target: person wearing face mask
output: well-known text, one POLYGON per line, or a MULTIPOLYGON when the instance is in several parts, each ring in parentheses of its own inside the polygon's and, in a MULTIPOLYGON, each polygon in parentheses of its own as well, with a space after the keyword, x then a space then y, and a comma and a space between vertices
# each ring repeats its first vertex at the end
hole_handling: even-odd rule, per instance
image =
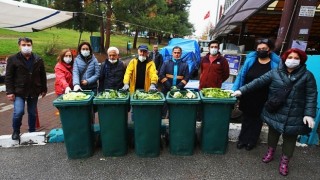
POLYGON ((209 49, 209 53, 205 56, 201 58, 200 67, 201 70, 199 84, 199 89, 206 88, 221 88, 223 82, 228 79, 229 75, 229 65, 227 60, 220 54, 219 49, 219 41, 213 40, 214 41, 210 41, 208 45, 209 49))
POLYGON ((282 151, 279 168, 279 173, 285 177, 288 173, 288 166, 289 160, 293 155, 298 135, 304 135, 309 133, 314 126, 314 119, 316 115, 317 105, 317 88, 314 76, 311 72, 307 70, 306 65, 307 56, 305 52, 299 49, 293 48, 286 51, 281 57, 282 61, 277 69, 273 69, 250 83, 243 86, 233 93, 234 96, 239 96, 244 95, 261 88, 269 87, 269 92, 268 101, 273 97, 280 98, 279 94, 287 89, 287 94, 282 105, 274 111, 270 111, 268 108, 268 103, 265 104, 261 116, 263 120, 269 126, 268 137, 268 149, 262 160, 264 163, 268 163, 274 159, 274 154, 281 134, 283 138, 282 151))
POLYGON ((122 88, 123 86, 123 79, 125 71, 126 68, 124 63, 123 62, 119 60, 119 52, 118 48, 114 47, 110 47, 107 51, 108 55, 108 58, 102 63, 100 71, 99 84, 99 92, 103 92, 106 89, 113 89, 117 90, 122 88))
POLYGON ((59 96, 65 93, 69 93, 73 87, 72 82, 72 77, 73 61, 73 57, 72 53, 70 49, 65 49, 61 51, 57 59, 59 61, 58 62, 54 68, 56 77, 55 80, 55 92, 57 96, 59 96))
MULTIPOLYGON (((261 112, 265 102, 266 102, 268 95, 268 88, 261 88, 241 96, 240 101, 239 108, 242 112, 242 124, 240 133, 238 139, 237 148, 240 149, 244 148, 249 151, 253 149, 257 143, 259 139, 260 134, 263 123, 260 117, 261 112)), ((270 40, 265 39, 263 40, 258 40, 256 47, 256 51, 249 53, 246 57, 244 64, 236 78, 236 79, 232 88, 234 91, 238 89, 242 86, 249 83, 264 74, 270 70, 278 67, 280 61, 280 57, 272 51, 274 46, 270 40)))
MULTIPOLYGON (((159 73, 160 81, 161 82, 163 87, 162 90, 163 94, 165 95, 169 92, 172 87, 176 87, 179 89, 183 89, 188 82, 189 80, 189 70, 188 65, 187 63, 182 61, 181 58, 182 52, 182 48, 178 46, 174 46, 172 52, 172 59, 165 61, 162 66, 159 73)), ((166 102, 163 107, 162 113, 162 117, 163 119, 167 118, 167 112, 168 110, 166 102)))
POLYGON ((79 45, 78 49, 78 53, 79 53, 75 59, 73 70, 72 75, 73 73, 73 81, 74 91, 85 90, 90 90, 94 92, 95 94, 97 93, 98 81, 100 73, 100 69, 98 61, 93 54, 91 45, 87 42, 83 42, 79 45))
POLYGON ((19 140, 20 136, 20 128, 22 124, 22 119, 24 112, 25 102, 27 102, 28 120, 29 127, 28 131, 33 133, 36 129, 36 120, 37 114, 36 112, 38 100, 38 96, 41 95, 43 99, 47 92, 47 81, 45 68, 43 59, 31 51, 33 44, 32 39, 24 37, 26 38, 19 38, 18 43, 20 51, 16 54, 9 57, 7 61, 5 80, 6 92, 8 100, 13 102, 14 109, 13 114, 12 122, 13 129, 12 140, 19 140))
POLYGON ((145 45, 140 45, 138 48, 138 57, 135 58, 130 61, 126 70, 123 80, 124 85, 122 89, 124 90, 128 90, 129 89, 131 94, 132 93, 138 89, 143 89, 146 91, 153 90, 157 90, 156 85, 158 81, 158 77, 155 64, 148 56, 148 47, 145 45))

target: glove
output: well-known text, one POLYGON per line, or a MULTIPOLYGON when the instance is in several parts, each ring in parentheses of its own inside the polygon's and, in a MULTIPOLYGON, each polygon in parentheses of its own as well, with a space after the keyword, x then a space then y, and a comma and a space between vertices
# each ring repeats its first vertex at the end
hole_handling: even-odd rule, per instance
POLYGON ((70 87, 66 87, 65 92, 65 94, 69 93, 71 90, 71 88, 70 87))
POLYGON ((73 91, 80 91, 78 90, 82 91, 81 87, 79 85, 75 85, 73 91))
POLYGON ((241 91, 237 90, 235 91, 230 95, 236 97, 240 97, 242 95, 241 91))
POLYGON ((129 89, 129 85, 128 84, 124 84, 123 88, 122 89, 126 91, 129 89))
POLYGON ((157 89, 155 85, 156 84, 151 84, 149 90, 154 91, 158 90, 157 89))
POLYGON ((309 116, 304 116, 303 120, 304 124, 307 124, 308 122, 308 127, 311 128, 313 128, 315 123, 313 118, 309 116))

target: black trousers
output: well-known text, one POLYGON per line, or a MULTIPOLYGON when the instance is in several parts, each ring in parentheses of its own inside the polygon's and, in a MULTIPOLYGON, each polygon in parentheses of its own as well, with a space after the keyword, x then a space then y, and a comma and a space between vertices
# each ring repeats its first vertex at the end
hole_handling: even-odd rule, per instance
POLYGON ((243 118, 242 123, 241 130, 238 138, 240 143, 256 145, 257 141, 258 141, 263 123, 260 117, 261 116, 248 116, 247 114, 243 114, 243 118))
MULTIPOLYGON (((296 144, 297 139, 297 135, 290 135, 282 134, 283 139, 282 150, 283 155, 287 156, 288 157, 292 157, 296 144)), ((269 126, 268 137, 268 146, 269 146, 275 149, 277 146, 281 133, 280 133, 274 129, 269 126)))

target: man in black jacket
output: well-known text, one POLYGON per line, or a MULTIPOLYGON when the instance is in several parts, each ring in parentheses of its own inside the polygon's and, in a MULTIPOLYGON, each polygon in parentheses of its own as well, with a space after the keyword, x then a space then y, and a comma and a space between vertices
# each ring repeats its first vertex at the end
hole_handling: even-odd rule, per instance
POLYGON ((125 64, 121 61, 119 59, 119 52, 118 48, 114 47, 110 47, 107 51, 108 55, 108 59, 107 59, 102 63, 100 72, 99 83, 99 92, 101 92, 105 90, 106 89, 113 89, 117 90, 122 88, 123 86, 123 80, 126 68, 125 64))
POLYGON ((161 66, 162 66, 163 62, 163 58, 161 54, 159 53, 158 49, 158 45, 153 45, 153 50, 154 51, 150 52, 149 57, 150 60, 151 58, 154 62, 156 66, 157 74, 159 74, 161 66))
POLYGON ((32 40, 29 38, 19 38, 18 43, 20 51, 16 54, 9 57, 7 61, 6 74, 5 78, 6 92, 8 100, 13 101, 14 105, 13 120, 13 130, 12 139, 17 141, 20 137, 20 129, 22 122, 22 118, 24 114, 24 110, 25 102, 27 102, 28 120, 29 128, 29 132, 34 132, 36 123, 36 111, 39 94, 43 97, 47 94, 47 82, 45 69, 43 60, 38 56, 32 52, 32 40))

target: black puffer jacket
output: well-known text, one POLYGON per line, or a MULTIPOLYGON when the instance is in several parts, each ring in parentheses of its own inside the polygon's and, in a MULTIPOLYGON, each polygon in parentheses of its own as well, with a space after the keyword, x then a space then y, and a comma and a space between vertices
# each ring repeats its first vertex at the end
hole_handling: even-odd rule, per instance
POLYGON ((38 97, 40 93, 47 93, 47 81, 44 63, 42 59, 36 55, 32 53, 33 58, 34 58, 32 71, 30 73, 27 66, 26 61, 22 54, 20 52, 16 54, 9 57, 7 61, 6 74, 5 80, 6 90, 6 94, 14 94, 21 97, 38 97))
POLYGON ((282 88, 286 86, 290 81, 293 83, 293 87, 284 105, 275 113, 270 113, 264 108, 262 112, 261 117, 267 124, 279 132, 285 134, 293 135, 306 134, 311 131, 309 127, 303 123, 303 116, 309 116, 315 118, 316 113, 317 97, 317 91, 316 82, 314 77, 312 73, 306 69, 306 65, 303 65, 296 69, 290 74, 287 72, 286 67, 281 64, 278 69, 274 69, 268 72, 259 78, 244 86, 239 89, 243 94, 256 88, 265 86, 269 86, 269 98, 272 94, 276 93, 278 88, 282 88), (283 80, 279 77, 280 73, 282 74, 283 80))

